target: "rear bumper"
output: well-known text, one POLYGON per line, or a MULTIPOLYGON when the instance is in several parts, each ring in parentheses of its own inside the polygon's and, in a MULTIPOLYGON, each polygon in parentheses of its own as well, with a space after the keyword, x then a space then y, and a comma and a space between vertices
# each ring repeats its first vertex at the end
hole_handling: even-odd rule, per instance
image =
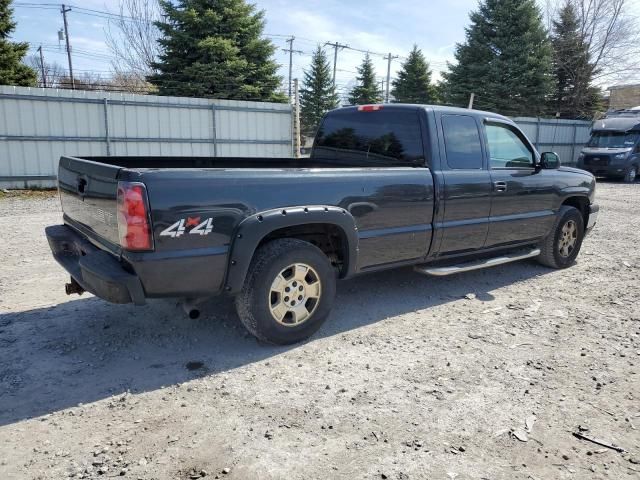
POLYGON ((120 304, 131 303, 138 305, 145 305, 145 293, 139 278, 135 275, 125 270, 116 257, 99 249, 69 227, 65 225, 56 225, 45 228, 45 232, 54 257, 59 264, 71 275, 79 285, 87 291, 107 301, 120 304))
POLYGON ((589 207, 589 213, 588 222, 586 228, 586 232, 589 233, 595 226, 596 225, 599 212, 599 206, 596 204, 591 204, 589 207))

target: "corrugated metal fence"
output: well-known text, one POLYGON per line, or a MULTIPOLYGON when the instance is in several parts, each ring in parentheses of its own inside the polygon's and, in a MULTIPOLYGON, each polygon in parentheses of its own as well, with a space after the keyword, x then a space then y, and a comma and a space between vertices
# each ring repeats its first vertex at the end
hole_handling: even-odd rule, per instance
MULTIPOLYGON (((0 188, 14 188, 54 186, 58 160, 61 155, 97 156, 120 155, 229 156, 254 156, 289 157, 292 153, 292 136, 291 106, 286 104, 124 94, 119 93, 40 89, 0 86, 0 188)), ((574 165, 581 148, 588 140, 592 122, 586 121, 518 117, 514 119, 540 151, 557 151, 564 165, 574 165)))
POLYGON ((575 166, 581 149, 589 139, 592 122, 579 120, 549 119, 530 117, 517 117, 513 119, 537 148, 539 152, 550 151, 557 152, 563 165, 575 166))
POLYGON ((119 93, 40 89, 0 86, 0 188, 46 187, 54 185, 59 157, 63 155, 93 156, 124 155, 220 156, 246 156, 291 157, 292 150, 291 106, 286 104, 124 94, 119 93))

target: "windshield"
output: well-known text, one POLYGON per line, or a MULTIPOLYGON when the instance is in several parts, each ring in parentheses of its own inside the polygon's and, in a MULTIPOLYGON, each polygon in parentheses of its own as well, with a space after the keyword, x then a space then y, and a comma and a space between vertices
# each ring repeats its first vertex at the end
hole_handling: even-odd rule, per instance
POLYGON ((604 148, 629 148, 633 147, 638 139, 639 132, 619 132, 600 131, 596 132, 593 132, 588 144, 589 147, 604 148))

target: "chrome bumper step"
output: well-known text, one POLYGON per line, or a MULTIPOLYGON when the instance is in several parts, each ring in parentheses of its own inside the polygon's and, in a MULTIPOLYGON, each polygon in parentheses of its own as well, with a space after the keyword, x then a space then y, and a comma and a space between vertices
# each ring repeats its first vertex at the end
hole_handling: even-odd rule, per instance
POLYGON ((420 273, 433 276, 446 276, 458 273, 467 272, 496 266, 517 261, 540 256, 541 250, 537 248, 532 250, 524 252, 518 252, 497 257, 469 262, 456 265, 441 267, 435 267, 428 265, 418 265, 414 267, 414 270, 420 273))

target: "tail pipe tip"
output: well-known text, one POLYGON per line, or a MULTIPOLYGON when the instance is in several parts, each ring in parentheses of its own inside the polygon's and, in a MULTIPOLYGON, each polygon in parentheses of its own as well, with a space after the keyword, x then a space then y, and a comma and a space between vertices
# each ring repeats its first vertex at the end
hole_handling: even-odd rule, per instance
POLYGON ((65 291, 67 295, 78 294, 78 295, 82 295, 85 291, 85 289, 72 277, 70 280, 70 282, 65 284, 65 291))
POLYGON ((197 305, 199 302, 191 300, 185 300, 181 305, 184 311, 190 319, 194 320, 200 317, 200 310, 197 305))

